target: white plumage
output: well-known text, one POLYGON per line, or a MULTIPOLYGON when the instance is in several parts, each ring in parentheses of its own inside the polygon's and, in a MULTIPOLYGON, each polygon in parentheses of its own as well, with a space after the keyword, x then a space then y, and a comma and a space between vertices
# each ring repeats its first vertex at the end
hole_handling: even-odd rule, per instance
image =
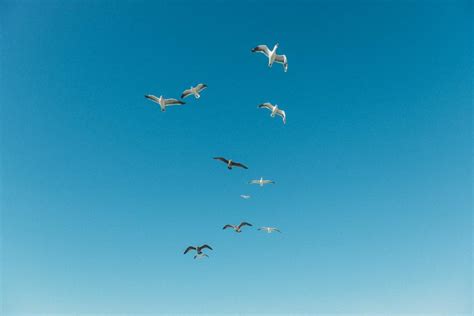
POLYGON ((204 84, 201 83, 196 86, 186 90, 182 93, 181 98, 183 99, 187 97, 192 94, 196 99, 200 98, 200 92, 208 87, 206 86, 208 85, 204 84))
POLYGON ((163 113, 166 109, 166 107, 176 105, 181 105, 185 104, 185 102, 172 98, 165 99, 163 96, 157 97, 153 95, 145 95, 145 99, 146 98, 160 105, 161 110, 163 113))
POLYGON ((281 117, 282 117, 283 123, 286 124, 286 114, 284 110, 279 109, 277 104, 274 105, 268 102, 266 102, 259 105, 258 108, 265 108, 271 111, 270 117, 274 117, 277 115, 281 117))
POLYGON ((267 184, 275 184, 275 182, 271 180, 266 180, 262 178, 264 177, 262 177, 258 180, 252 180, 248 183, 251 184, 257 184, 261 186, 262 187, 267 184))
POLYGON ((268 59, 268 67, 272 67, 273 63, 276 62, 282 64, 285 72, 287 72, 288 68, 288 63, 286 55, 279 55, 276 53, 277 49, 279 46, 278 42, 277 45, 276 43, 271 51, 267 46, 268 45, 259 45, 252 49, 252 52, 259 52, 265 55, 268 59))

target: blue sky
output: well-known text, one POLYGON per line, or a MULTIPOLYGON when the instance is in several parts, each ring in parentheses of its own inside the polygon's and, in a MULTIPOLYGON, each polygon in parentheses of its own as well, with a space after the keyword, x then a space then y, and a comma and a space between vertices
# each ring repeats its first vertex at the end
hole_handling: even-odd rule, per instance
POLYGON ((1 116, 1 309, 4 315, 40 314, 243 313, 464 314, 472 313, 472 1, 294 1, 192 2, 128 1, 0 1, 1 62, 0 91, 1 116), (149 93, 173 98, 198 81, 209 84, 201 98, 163 112, 142 96, 149 93), (278 43, 290 61, 288 74, 278 64, 269 70, 264 56, 249 52, 256 45, 278 43), (250 228, 240 234, 220 230, 224 224, 245 220, 257 226, 278 226, 284 233, 267 235, 250 228), (181 253, 189 244, 208 243, 214 247, 209 259, 197 261, 181 253), (267 101, 278 103, 287 113, 287 125, 256 106, 267 101), (249 170, 231 170, 210 158, 219 154, 248 164, 249 170), (275 180, 277 185, 261 188, 248 186, 247 181, 261 176, 275 180), (240 199, 239 194, 252 194, 250 201, 240 199))

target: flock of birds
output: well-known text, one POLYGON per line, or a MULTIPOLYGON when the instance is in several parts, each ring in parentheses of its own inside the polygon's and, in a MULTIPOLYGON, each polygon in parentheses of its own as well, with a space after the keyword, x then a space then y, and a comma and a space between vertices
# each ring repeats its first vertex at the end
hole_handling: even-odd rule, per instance
MULTIPOLYGON (((173 98, 166 98, 161 95, 159 97, 149 94, 144 97, 156 103, 160 106, 162 112, 165 112, 167 107, 187 104, 182 100, 192 95, 198 100, 201 96, 201 92, 208 87, 206 84, 200 83, 199 84, 183 91, 180 98, 181 100, 173 98)), ((277 54, 277 50, 280 44, 276 43, 271 51, 267 45, 258 45, 250 51, 264 54, 268 59, 268 67, 272 67, 275 62, 283 65, 284 72, 287 72, 288 68, 288 61, 286 55, 281 55, 277 54)), ((273 104, 266 102, 258 105, 258 108, 263 108, 267 109, 271 112, 270 116, 273 118, 277 115, 281 117, 284 125, 286 122, 286 115, 285 111, 280 109, 277 104, 273 104)), ((207 244, 204 244, 200 246, 188 246, 183 253, 186 254, 191 251, 197 251, 193 259, 198 259, 208 257, 208 255, 202 251, 205 249, 213 250, 213 248, 207 244)), ((248 167, 242 163, 222 157, 214 157, 213 159, 218 160, 226 164, 227 168, 231 170, 235 167, 246 169, 248 169, 248 167)), ((244 226, 253 226, 252 224, 244 221, 237 225, 227 224, 223 227, 223 230, 230 229, 237 233, 241 233, 244 226)), ((275 184, 275 181, 262 178, 249 181, 249 184, 255 184, 261 187, 268 184, 275 184)), ((267 233, 281 232, 278 228, 264 226, 257 229, 267 233)), ((240 195, 240 197, 246 200, 250 199, 251 195, 240 195)))

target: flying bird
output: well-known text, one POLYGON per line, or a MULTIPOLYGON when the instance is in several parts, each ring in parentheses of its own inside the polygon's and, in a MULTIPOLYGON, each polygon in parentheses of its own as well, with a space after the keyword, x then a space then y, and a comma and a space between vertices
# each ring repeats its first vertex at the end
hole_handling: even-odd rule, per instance
POLYGON ((251 196, 249 195, 240 195, 241 198, 246 199, 246 200, 251 198, 251 196))
POLYGON ((259 180, 253 180, 249 181, 249 184, 257 184, 261 186, 262 187, 267 184, 275 184, 275 181, 269 180, 264 180, 262 176, 259 180))
POLYGON ((185 254, 192 250, 196 250, 197 254, 194 257, 194 259, 198 258, 207 257, 209 256, 201 251, 206 248, 212 250, 214 250, 209 245, 205 244, 201 246, 191 246, 187 247, 183 254, 185 254))
POLYGON ((192 258, 197 259, 201 259, 206 257, 207 259, 209 256, 207 254, 203 253, 199 254, 197 254, 192 258))
POLYGON ((208 87, 206 86, 208 85, 204 84, 201 83, 196 86, 186 90, 182 93, 181 98, 183 99, 187 97, 192 94, 196 99, 200 98, 200 92, 208 87))
POLYGON ((277 104, 273 105, 271 103, 267 102, 259 105, 258 108, 265 108, 271 111, 271 113, 270 115, 272 118, 276 116, 275 115, 282 117, 283 123, 286 124, 286 114, 284 110, 279 109, 277 104))
POLYGON ((227 164, 227 167, 230 171, 232 168, 233 167, 240 167, 246 169, 248 169, 248 167, 241 163, 235 162, 230 159, 229 160, 225 158, 221 157, 214 157, 213 159, 219 160, 227 164))
POLYGON ((145 98, 149 99, 154 102, 160 105, 161 110, 163 113, 166 109, 166 107, 176 105, 181 105, 185 104, 185 102, 172 98, 165 99, 163 96, 157 97, 153 95, 145 95, 145 98))
POLYGON ((285 72, 287 72, 288 68, 288 63, 286 55, 278 55, 276 52, 279 45, 280 44, 276 43, 273 48, 273 50, 271 50, 266 46, 268 45, 258 45, 250 51, 254 52, 258 52, 263 53, 267 58, 268 56, 268 67, 272 67, 273 63, 276 62, 282 64, 285 72))
POLYGON ((228 228, 232 228, 235 232, 240 233, 243 226, 253 226, 253 225, 247 222, 242 222, 237 226, 228 224, 223 227, 223 231, 224 230, 228 228))
POLYGON ((280 233, 282 232, 278 229, 274 227, 260 227, 262 228, 258 228, 258 230, 267 232, 268 233, 278 232, 280 233))

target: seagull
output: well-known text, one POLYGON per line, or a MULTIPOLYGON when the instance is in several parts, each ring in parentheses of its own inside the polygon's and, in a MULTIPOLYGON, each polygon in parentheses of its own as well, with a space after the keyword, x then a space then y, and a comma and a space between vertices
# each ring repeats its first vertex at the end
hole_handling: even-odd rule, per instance
POLYGON ((206 254, 202 253, 200 254, 198 254, 194 256, 194 259, 202 259, 206 257, 206 258, 210 257, 206 254))
POLYGON ((232 228, 235 232, 240 233, 243 226, 254 226, 251 224, 246 222, 242 222, 237 226, 228 224, 223 227, 223 231, 224 230, 228 228, 232 228))
POLYGON ((200 98, 200 92, 206 88, 207 88, 207 85, 201 83, 196 86, 186 90, 182 93, 181 98, 183 99, 187 97, 192 94, 193 94, 196 99, 200 98))
POLYGON ((241 198, 246 199, 246 200, 251 198, 251 196, 249 195, 240 195, 241 198))
POLYGON ((278 229, 274 227, 260 227, 262 228, 258 228, 258 230, 267 232, 268 233, 278 232, 280 233, 282 232, 278 229))
POLYGON ((209 245, 205 244, 201 246, 191 246, 187 247, 183 254, 185 254, 192 250, 196 250, 197 254, 194 257, 195 260, 197 258, 208 257, 208 255, 203 253, 202 250, 203 249, 207 248, 208 249, 213 250, 209 245))
POLYGON ((274 62, 278 63, 283 64, 284 70, 286 73, 288 69, 288 63, 286 55, 277 55, 276 51, 280 44, 276 43, 273 48, 274 49, 270 51, 267 45, 258 45, 250 51, 255 52, 260 52, 264 54, 264 55, 268 57, 268 66, 271 67, 274 62))
POLYGON ((279 109, 277 104, 273 105, 271 103, 267 102, 266 102, 259 105, 258 108, 265 108, 270 110, 271 112, 270 116, 273 117, 275 117, 275 115, 282 117, 283 123, 286 124, 286 114, 284 110, 279 109))
POLYGON ((275 184, 275 181, 269 180, 264 180, 262 176, 259 180, 253 180, 249 181, 249 184, 257 184, 261 186, 262 187, 266 184, 275 184))
POLYGON ((160 105, 161 110, 163 113, 166 109, 166 107, 176 105, 181 105, 185 104, 185 102, 172 98, 166 99, 162 96, 159 97, 159 98, 153 95, 145 95, 145 98, 149 99, 156 103, 160 105))
POLYGON ((227 168, 230 170, 231 170, 233 166, 238 167, 245 168, 243 169, 248 169, 248 167, 240 163, 232 161, 230 158, 228 161, 228 159, 221 157, 214 157, 213 159, 219 160, 227 164, 227 168))

